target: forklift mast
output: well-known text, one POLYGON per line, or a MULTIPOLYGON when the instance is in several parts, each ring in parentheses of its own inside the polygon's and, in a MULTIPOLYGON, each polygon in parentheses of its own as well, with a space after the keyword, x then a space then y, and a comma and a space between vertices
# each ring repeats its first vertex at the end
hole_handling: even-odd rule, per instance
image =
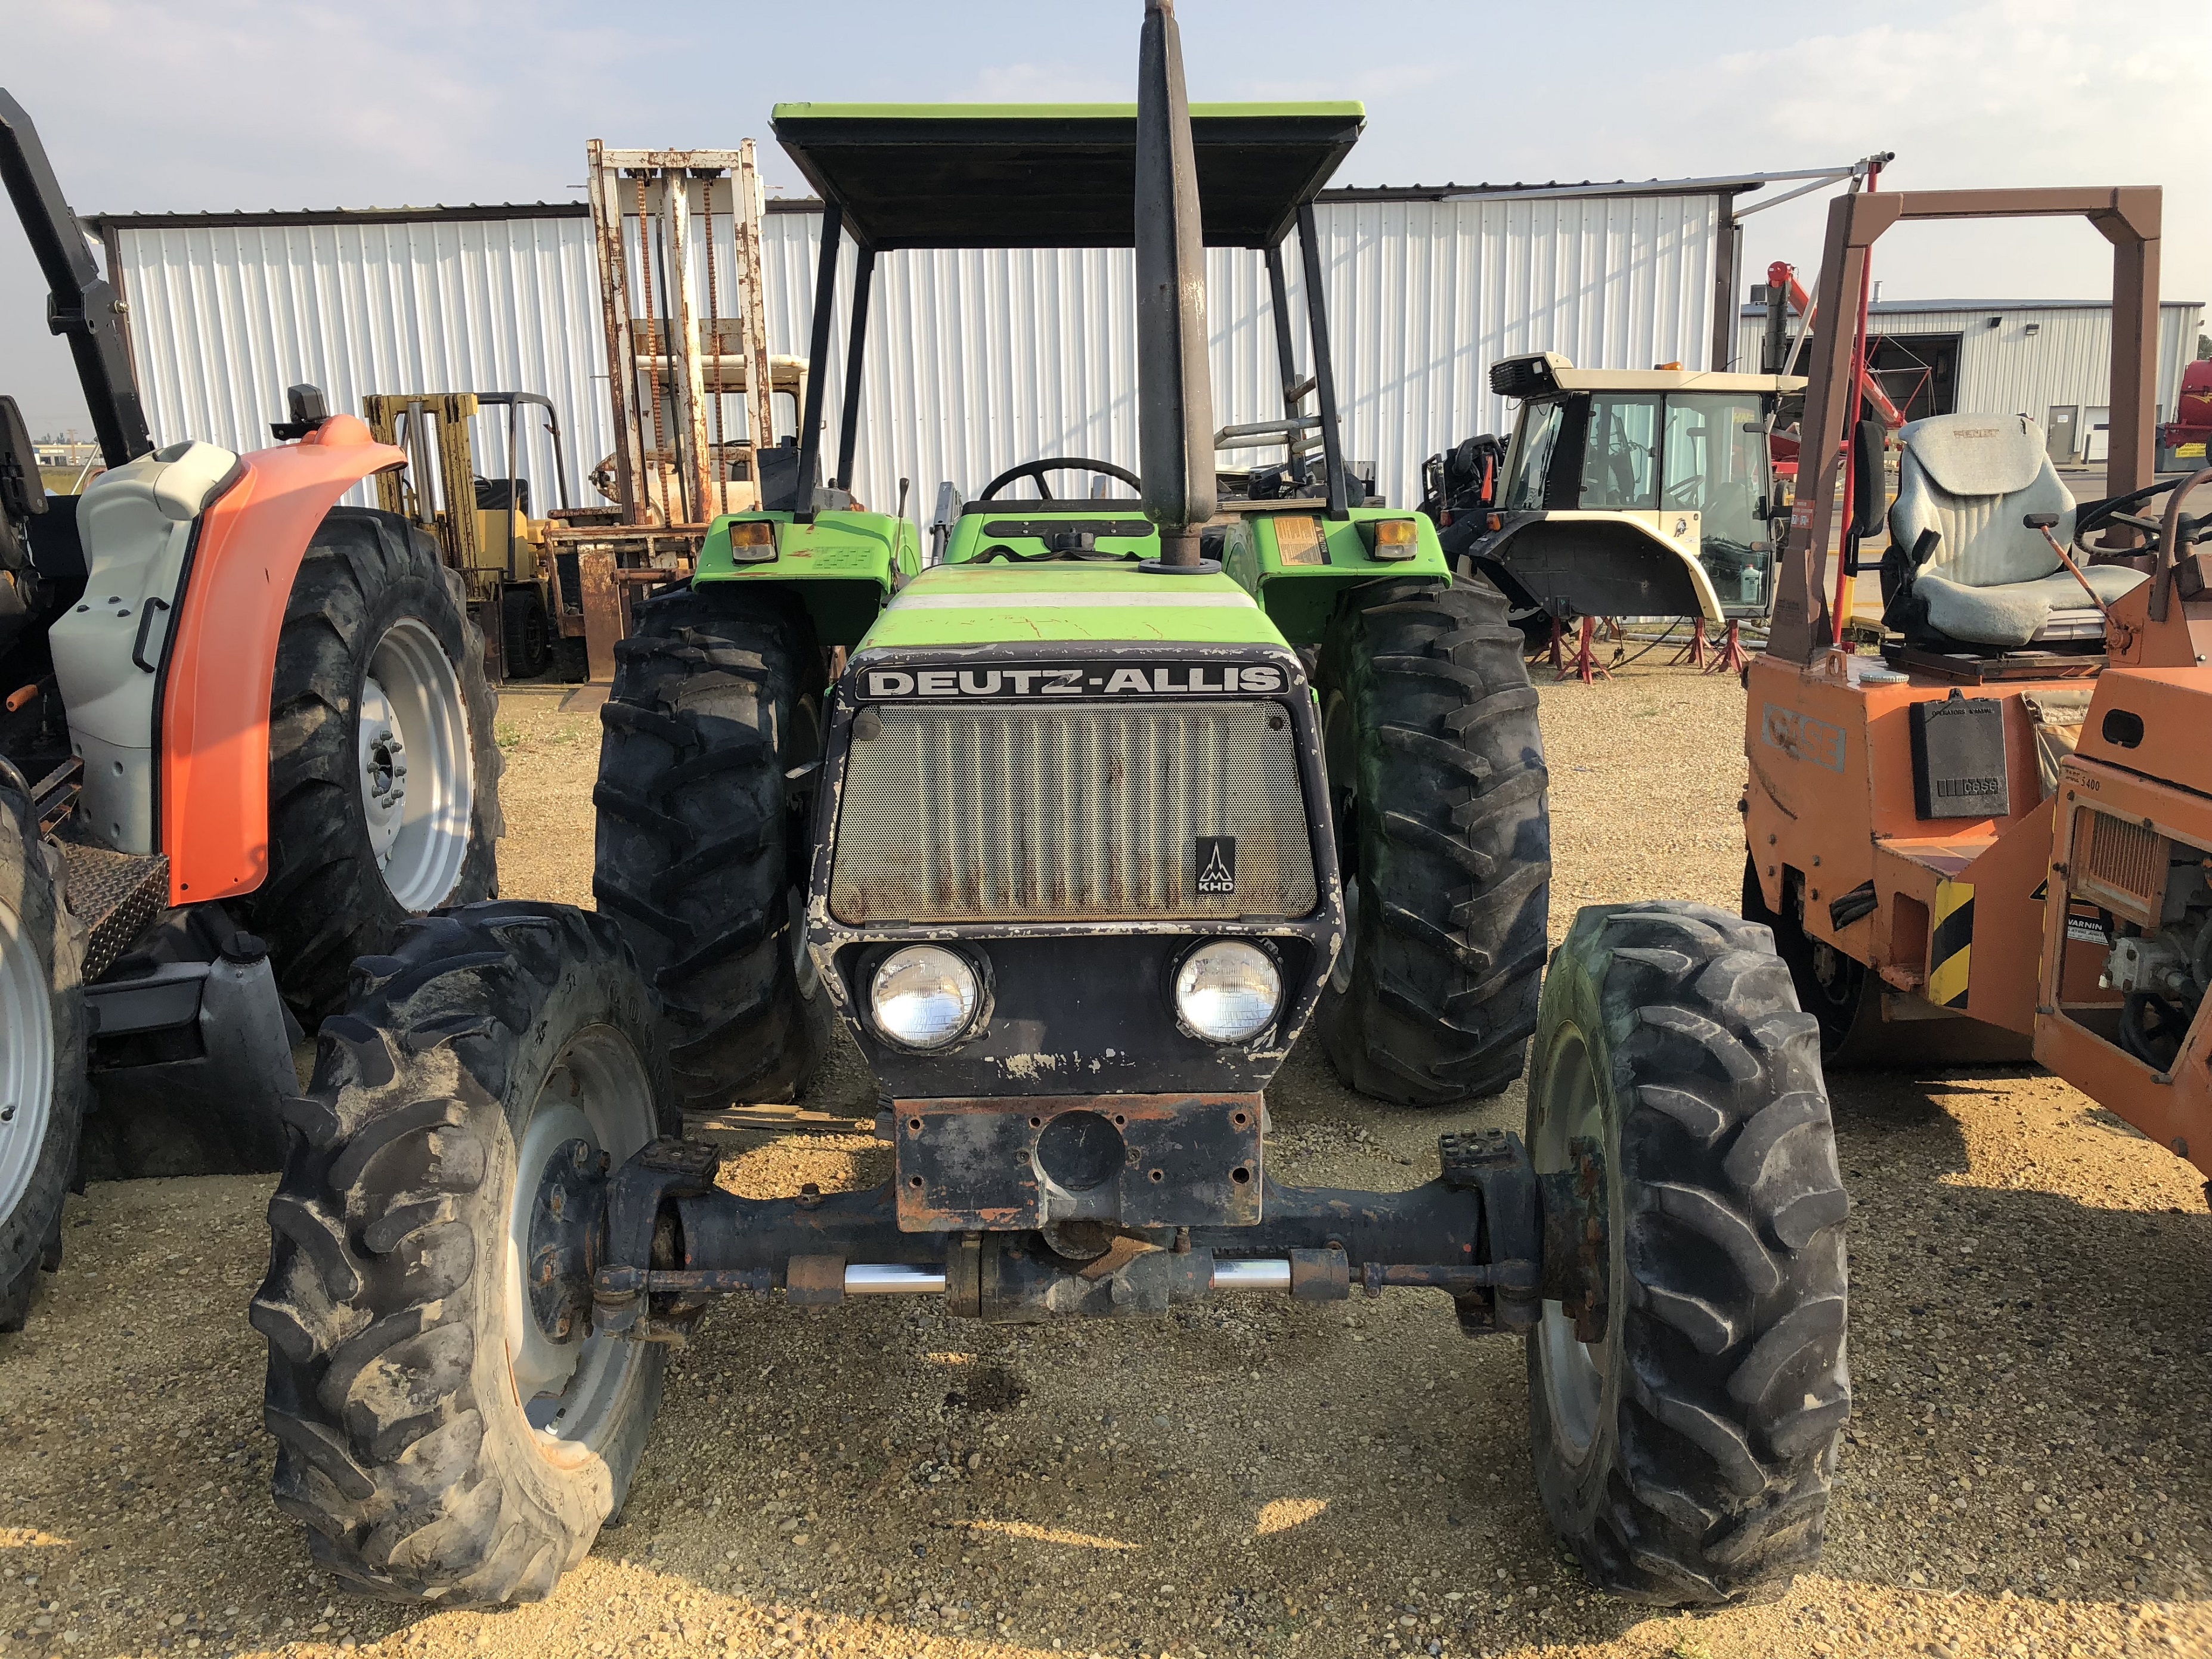
MULTIPOLYGON (((2085 217, 2113 246, 2113 313, 2109 398, 2112 419, 2106 494, 2115 497, 2147 484, 2152 477, 2153 398, 2155 382, 2161 199, 2156 186, 1850 192, 1831 202, 1814 310, 1829 318, 1856 316, 1865 283, 1869 250, 1883 233, 1900 222, 2043 217, 2085 217)), ((1839 577, 1838 611, 1832 611, 1826 586, 1827 548, 1840 497, 1855 331, 1839 326, 1815 335, 1800 443, 1801 471, 1780 572, 1768 652, 1778 659, 1807 666, 1820 660, 1840 639, 1836 616, 1848 605, 1848 590, 1839 577)))
POLYGON ((107 467, 116 468, 154 448, 135 379, 124 321, 124 304, 91 257, 85 232, 64 196, 33 122, 9 94, 0 88, 0 173, 50 289, 47 321, 52 332, 68 337, 84 397, 107 467))

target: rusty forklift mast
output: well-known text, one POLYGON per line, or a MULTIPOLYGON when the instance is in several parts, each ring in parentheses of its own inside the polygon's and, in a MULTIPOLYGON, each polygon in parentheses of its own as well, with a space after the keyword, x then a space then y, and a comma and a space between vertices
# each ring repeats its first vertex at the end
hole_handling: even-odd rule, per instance
POLYGON ((805 361, 769 354, 764 319, 761 227, 764 202, 751 139, 729 150, 614 149, 594 139, 586 147, 586 190, 592 214, 615 448, 592 471, 592 482, 613 506, 556 510, 546 544, 564 586, 562 631, 584 636, 590 679, 611 680, 614 643, 629 634, 635 602, 691 571, 710 523, 724 513, 775 503, 791 476, 807 382, 805 361), (785 443, 776 443, 775 402, 788 397, 793 414, 785 443), (729 400, 744 397, 743 421, 733 420, 729 400))

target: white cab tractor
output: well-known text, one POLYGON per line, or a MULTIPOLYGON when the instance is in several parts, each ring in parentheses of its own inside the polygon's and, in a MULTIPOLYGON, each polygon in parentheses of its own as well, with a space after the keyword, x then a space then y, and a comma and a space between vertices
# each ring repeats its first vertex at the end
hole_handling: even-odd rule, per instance
POLYGON ((1696 371, 1674 366, 1639 371, 1577 369, 1561 355, 1543 353, 1498 362, 1490 370, 1492 391, 1521 404, 1489 510, 1458 514, 1441 533, 1446 553, 1490 578, 1518 609, 1539 609, 1563 624, 1583 617, 1691 617, 1711 630, 1766 616, 1771 605, 1778 537, 1788 506, 1774 475, 1769 441, 1778 404, 1806 384, 1802 377, 1696 371))

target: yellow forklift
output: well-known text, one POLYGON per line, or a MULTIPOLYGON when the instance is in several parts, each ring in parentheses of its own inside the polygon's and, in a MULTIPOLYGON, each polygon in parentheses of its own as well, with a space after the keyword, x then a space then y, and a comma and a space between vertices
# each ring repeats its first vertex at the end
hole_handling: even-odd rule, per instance
MULTIPOLYGON (((541 410, 553 451, 555 481, 562 512, 569 508, 565 459, 557 415, 548 398, 528 392, 474 392, 372 394, 362 398, 364 417, 376 440, 404 449, 412 459, 409 468, 380 475, 376 481, 380 507, 408 519, 437 538, 447 563, 459 574, 484 638, 487 675, 494 681, 538 678, 554 664, 556 643, 582 634, 581 600, 573 552, 566 572, 548 542, 552 520, 531 516, 530 480, 520 471, 526 409, 541 410), (506 477, 488 478, 478 472, 471 425, 476 416, 504 410, 506 477)), ((580 649, 562 653, 562 678, 584 678, 580 649)))

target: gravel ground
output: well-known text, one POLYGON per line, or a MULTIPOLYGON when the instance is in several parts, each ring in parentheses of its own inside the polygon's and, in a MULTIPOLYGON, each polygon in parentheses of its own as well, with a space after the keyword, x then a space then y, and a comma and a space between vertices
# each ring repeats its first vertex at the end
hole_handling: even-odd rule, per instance
MULTIPOLYGON (((24 1334, 0 1344, 0 1656, 365 1651, 392 1655, 1158 1655, 1337 1659, 1345 1655, 1869 1656, 2212 1653, 2212 1445, 2194 1383, 2212 1355, 2212 1224, 2187 1168, 2048 1077, 2008 1069, 1921 1083, 1838 1077, 1832 1091, 1855 1208, 1853 1357, 1859 1397, 1821 1568, 1773 1602, 1708 1615, 1659 1614, 1593 1595, 1551 1541, 1529 1483, 1522 1352, 1509 1339, 1462 1340, 1441 1297, 1404 1290, 1327 1310, 1231 1297, 1153 1325, 986 1330, 906 1303, 820 1310, 732 1305, 680 1358, 627 1516, 549 1603, 491 1615, 402 1610, 337 1596, 268 1498, 269 1444, 258 1426, 263 1349, 242 1316, 264 1261, 266 1181, 236 1177, 96 1185, 71 1208, 67 1262, 24 1334)), ((1661 894, 1734 902, 1743 696, 1733 679, 1662 670, 1662 651, 1607 684, 1545 688, 1558 860, 1554 932, 1584 902, 1661 894)), ((596 718, 533 689, 507 697, 505 890, 586 902, 596 718)), ((1421 1115, 1361 1103, 1301 1053, 1273 1091, 1273 1156, 1288 1179, 1408 1187, 1430 1175, 1440 1130, 1519 1121, 1519 1091, 1475 1112, 1421 1115)), ((729 1183, 754 1193, 875 1179, 884 1159, 872 1139, 732 1136, 729 1183)), ((815 1103, 848 1108, 870 1097, 850 1055, 817 1087, 815 1103)))

